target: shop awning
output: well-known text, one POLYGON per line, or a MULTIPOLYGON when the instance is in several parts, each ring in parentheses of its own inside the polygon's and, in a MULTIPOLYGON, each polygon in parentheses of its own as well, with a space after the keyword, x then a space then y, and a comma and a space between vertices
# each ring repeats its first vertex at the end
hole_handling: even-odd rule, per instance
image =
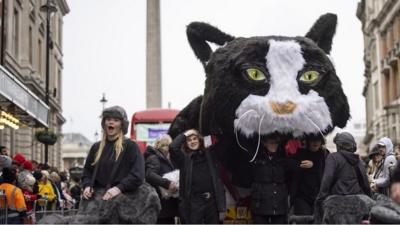
POLYGON ((2 66, 0 66, 0 105, 5 106, 7 109, 9 111, 18 117, 20 121, 28 125, 33 126, 41 126, 48 127, 48 121, 49 107, 42 101, 31 91, 2 66))

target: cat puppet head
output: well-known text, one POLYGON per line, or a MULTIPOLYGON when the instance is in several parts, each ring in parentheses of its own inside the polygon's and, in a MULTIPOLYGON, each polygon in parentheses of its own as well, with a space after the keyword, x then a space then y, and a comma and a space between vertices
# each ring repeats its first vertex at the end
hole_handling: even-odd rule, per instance
POLYGON ((198 128, 203 135, 212 135, 230 140, 235 135, 241 140, 248 141, 251 146, 255 138, 274 133, 284 134, 295 138, 318 134, 327 134, 336 126, 343 128, 350 117, 348 101, 342 89, 341 84, 329 55, 336 27, 337 19, 336 15, 328 13, 320 17, 305 36, 290 37, 280 36, 261 36, 248 38, 231 36, 208 24, 200 22, 193 22, 187 26, 187 36, 190 44, 195 54, 204 66, 206 76, 205 89, 203 95, 196 98, 177 115, 170 128, 169 134, 173 137, 187 129, 198 128), (209 43, 213 43, 219 46, 216 50, 212 51, 209 43))
POLYGON ((290 135, 294 137, 302 137, 312 134, 329 133, 336 126, 343 128, 350 117, 348 101, 342 89, 341 84, 329 55, 336 27, 337 19, 336 15, 328 13, 320 17, 305 36, 290 37, 280 36, 261 36, 248 38, 231 36, 208 24, 200 22, 194 22, 187 26, 187 34, 189 42, 195 54, 203 65, 206 73, 204 96, 194 100, 190 105, 197 104, 196 108, 200 111, 198 117, 198 127, 204 135, 217 135, 236 132, 240 136, 248 138, 275 133, 290 135), (209 45, 209 42, 219 46, 214 52, 209 45))

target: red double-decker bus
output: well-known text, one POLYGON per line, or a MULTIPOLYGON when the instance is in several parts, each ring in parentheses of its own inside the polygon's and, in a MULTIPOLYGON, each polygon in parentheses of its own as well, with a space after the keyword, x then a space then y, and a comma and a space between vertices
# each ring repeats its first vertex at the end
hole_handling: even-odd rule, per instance
POLYGON ((131 139, 136 141, 139 146, 142 153, 145 151, 147 145, 153 144, 155 140, 158 136, 167 132, 172 122, 176 116, 180 111, 176 109, 148 109, 141 111, 136 112, 132 115, 131 124, 131 139))

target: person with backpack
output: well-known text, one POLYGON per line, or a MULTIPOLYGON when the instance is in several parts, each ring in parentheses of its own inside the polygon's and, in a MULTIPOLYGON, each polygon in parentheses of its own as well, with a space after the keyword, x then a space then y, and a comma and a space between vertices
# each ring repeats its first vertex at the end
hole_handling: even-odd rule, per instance
POLYGON ((333 140, 337 147, 337 152, 329 154, 325 162, 325 167, 320 190, 316 199, 314 215, 316 223, 321 223, 322 214, 323 214, 322 204, 327 197, 333 195, 339 195, 341 196, 363 194, 371 197, 371 190, 369 184, 365 166, 357 154, 353 153, 358 149, 354 138, 349 132, 343 132, 337 134, 333 140))

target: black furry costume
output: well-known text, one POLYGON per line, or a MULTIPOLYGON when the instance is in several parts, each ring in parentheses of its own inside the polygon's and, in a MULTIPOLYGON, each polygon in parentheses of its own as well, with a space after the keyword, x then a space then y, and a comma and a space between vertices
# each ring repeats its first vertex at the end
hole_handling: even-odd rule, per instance
POLYGON ((233 174, 233 182, 237 185, 244 187, 249 187, 250 183, 248 179, 248 162, 252 157, 257 146, 257 137, 274 133, 280 133, 294 138, 320 133, 327 134, 336 126, 343 128, 350 117, 348 102, 329 56, 333 36, 335 32, 337 17, 333 14, 326 14, 320 17, 305 37, 293 37, 273 36, 245 38, 241 37, 235 38, 206 23, 194 22, 188 25, 187 30, 188 40, 195 54, 203 65, 206 73, 205 89, 203 95, 196 98, 180 112, 170 127, 169 133, 173 138, 184 131, 191 128, 199 129, 204 136, 213 135, 219 142, 212 147, 220 152, 220 160, 224 162, 229 171, 233 174), (207 42, 211 42, 221 46, 213 52, 207 42), (296 64, 300 65, 288 72, 286 68, 296 64), (292 86, 276 87, 290 82, 292 86), (262 99, 263 103, 257 103, 258 99, 262 99), (248 152, 241 150, 242 146, 248 152), (295 110, 290 111, 294 106, 295 110))
MULTIPOLYGON (((329 55, 337 21, 336 15, 328 13, 320 17, 304 37, 269 36, 244 38, 231 36, 208 24, 200 22, 194 22, 188 25, 187 30, 188 40, 195 54, 204 67, 206 77, 204 93, 193 100, 180 112, 171 125, 169 133, 173 138, 186 130, 196 128, 205 136, 210 135, 215 141, 209 150, 218 152, 219 159, 231 174, 231 182, 237 186, 248 188, 252 181, 249 175, 249 163, 257 154, 261 136, 278 133, 289 139, 305 137, 321 133, 325 135, 332 131, 334 127, 345 127, 350 116, 349 105, 329 55), (220 45, 214 52, 210 47, 208 42, 220 45)), ((378 203, 366 196, 331 196, 324 203, 325 210, 321 220, 325 223, 359 223, 368 216, 369 210, 378 203)), ((391 214, 392 221, 397 221, 395 215, 399 210, 386 207, 386 214, 377 213, 381 215, 391 214)), ((304 222, 311 222, 314 218, 299 218, 304 222)), ((373 208, 372 213, 379 210, 373 208)))

